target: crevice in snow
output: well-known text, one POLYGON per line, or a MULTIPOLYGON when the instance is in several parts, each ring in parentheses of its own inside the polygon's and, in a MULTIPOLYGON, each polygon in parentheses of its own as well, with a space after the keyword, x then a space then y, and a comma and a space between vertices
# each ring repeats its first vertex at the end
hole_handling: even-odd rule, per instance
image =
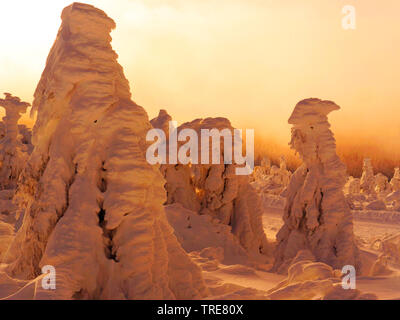
MULTIPOLYGON (((117 229, 109 230, 107 227, 107 222, 105 218, 106 214, 106 211, 103 206, 103 198, 99 202, 99 209, 100 209, 98 213, 99 225, 103 232, 104 251, 107 258, 116 262, 118 262, 116 253, 114 249, 113 238, 117 229)), ((101 193, 105 193, 107 190, 107 182, 106 175, 107 171, 105 168, 105 161, 103 161, 101 167, 99 171, 99 177, 97 186, 101 193)))
POLYGON ((105 255, 108 259, 116 261, 114 262, 119 262, 117 258, 116 252, 114 250, 113 242, 113 238, 115 234, 116 229, 112 230, 108 230, 106 226, 107 223, 105 219, 106 212, 102 206, 101 205, 99 213, 98 211, 99 227, 103 230, 104 250, 105 255))

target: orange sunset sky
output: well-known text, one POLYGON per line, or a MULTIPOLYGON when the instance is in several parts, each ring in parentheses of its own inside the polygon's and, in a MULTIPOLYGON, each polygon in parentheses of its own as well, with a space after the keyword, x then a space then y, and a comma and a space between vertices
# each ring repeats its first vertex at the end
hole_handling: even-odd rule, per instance
MULTIPOLYGON (((165 108, 179 122, 207 116, 223 116, 229 118, 235 127, 255 129, 256 137, 264 137, 286 145, 291 136, 287 120, 295 104, 303 98, 316 97, 335 101, 343 109, 329 116, 339 143, 363 143, 375 141, 380 146, 389 150, 400 145, 400 0, 162 0, 99 0, 84 2, 92 4, 105 11, 118 25, 112 33, 114 48, 130 82, 133 99, 147 110, 150 118, 156 116, 160 108, 165 108), (344 30, 341 25, 343 5, 354 5, 356 9, 356 30, 344 30)), ((0 5, 1 16, 0 25, 2 46, 0 52, 0 92, 9 92, 31 103, 34 90, 44 67, 46 58, 59 27, 61 10, 72 2, 63 0, 13 1, 1 0, 0 5)))

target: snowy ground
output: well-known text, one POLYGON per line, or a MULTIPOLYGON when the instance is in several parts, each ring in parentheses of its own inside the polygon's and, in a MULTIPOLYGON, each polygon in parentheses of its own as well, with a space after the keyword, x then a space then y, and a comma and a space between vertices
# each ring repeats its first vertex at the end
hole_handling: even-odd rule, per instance
MULTIPOLYGON (((356 211, 358 212, 353 212, 355 216, 354 222, 354 231, 358 244, 360 248, 374 255, 374 259, 379 254, 379 250, 374 250, 373 245, 377 239, 381 239, 398 234, 400 233, 400 224, 383 222, 377 222, 376 219, 369 218, 357 218, 361 216, 370 216, 368 212, 356 211)), ((400 299, 400 269, 398 274, 386 277, 373 277, 363 276, 358 278, 357 283, 357 288, 363 291, 376 294, 381 299, 400 299)), ((269 239, 273 239, 274 236, 283 224, 281 217, 281 209, 272 207, 264 213, 263 220, 265 231, 269 239)), ((387 210, 387 215, 391 215, 393 213, 387 210)), ((385 215, 382 211, 381 215, 385 215)))
MULTIPOLYGON (((212 296, 208 299, 263 299, 268 298, 268 291, 275 287, 287 277, 285 276, 267 272, 268 266, 267 264, 264 271, 260 266, 254 267, 246 265, 243 261, 238 264, 226 265, 212 258, 203 252, 195 251, 191 253, 192 258, 202 267, 206 284, 210 287, 212 296)), ((387 219, 392 223, 384 222, 378 222, 374 215, 363 212, 355 212, 354 230, 358 245, 362 250, 362 259, 368 270, 381 252, 376 247, 376 240, 395 235, 400 233, 400 225, 391 219, 387 219), (361 216, 364 218, 356 218, 361 216)), ((388 276, 357 276, 356 288, 363 292, 374 294, 380 299, 400 299, 400 269, 388 276)), ((265 211, 263 217, 263 222, 265 231, 269 240, 274 241, 276 235, 283 223, 281 218, 283 210, 282 203, 275 203, 271 207, 265 206, 265 211)), ((381 211, 380 216, 385 215, 381 211)), ((388 211, 387 215, 393 214, 388 211)))
MULTIPOLYGON (((275 288, 287 278, 286 276, 268 272, 272 264, 251 262, 243 249, 231 234, 228 226, 222 225, 207 215, 202 216, 192 211, 185 209, 177 204, 166 206, 167 217, 184 249, 189 252, 191 257, 203 270, 203 278, 210 291, 210 296, 206 299, 269 299, 270 290, 275 288)), ((393 217, 393 211, 382 212, 354 211, 354 231, 358 245, 362 250, 363 262, 369 269, 377 258, 381 251, 379 239, 383 239, 400 233, 400 224, 393 217)), ((388 276, 358 276, 356 286, 361 292, 374 294, 380 299, 400 299, 400 268, 388 276)), ((273 242, 276 234, 283 224, 282 219, 283 203, 278 196, 273 196, 264 202, 263 226, 269 240, 273 242)), ((34 283, 7 281, 3 281, 4 285, 0 289, 1 296, 6 297, 24 288, 16 297, 20 299, 29 299, 33 294, 34 283)), ((289 296, 285 294, 279 298, 288 299, 302 297, 293 292, 289 296)), ((315 299, 322 298, 317 293, 315 299)), ((301 289, 301 294, 308 289, 301 289)), ((317 286, 323 285, 322 281, 317 286)))

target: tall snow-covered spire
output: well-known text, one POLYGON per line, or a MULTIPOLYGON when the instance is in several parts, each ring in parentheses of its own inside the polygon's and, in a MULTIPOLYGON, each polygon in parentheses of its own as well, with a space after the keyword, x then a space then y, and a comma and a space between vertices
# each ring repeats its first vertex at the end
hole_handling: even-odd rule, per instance
POLYGON ((14 187, 19 175, 25 164, 27 158, 27 154, 24 149, 23 145, 19 139, 18 141, 18 122, 22 113, 25 113, 27 108, 31 104, 21 101, 20 98, 13 96, 9 93, 5 93, 5 99, 0 99, 0 107, 4 107, 6 115, 1 119, 4 121, 5 131, 5 135, 0 141, 0 188, 10 188, 14 187))
POLYGON ((204 297, 207 292, 203 282, 200 269, 192 262, 179 244, 168 222, 162 205, 165 201, 164 181, 157 167, 149 165, 145 158, 147 143, 145 139, 147 131, 152 128, 145 110, 132 101, 128 82, 110 44, 111 38, 109 33, 116 24, 104 12, 90 5, 75 3, 63 9, 61 26, 35 93, 33 111, 38 113, 33 132, 34 150, 19 183, 17 197, 21 208, 26 207, 24 220, 6 259, 9 264, 8 272, 13 276, 31 279, 39 275, 42 265, 51 265, 56 268, 57 290, 37 291, 37 298, 146 299, 187 299, 204 297))
POLYGON ((345 265, 351 265, 358 266, 357 249, 354 242, 352 216, 346 202, 342 191, 346 178, 346 168, 337 155, 335 140, 326 116, 332 111, 340 109, 334 102, 317 99, 306 99, 298 103, 289 119, 289 123, 293 125, 291 145, 299 154, 302 159, 303 163, 292 176, 286 194, 287 200, 283 218, 284 225, 276 236, 278 241, 274 271, 285 272, 293 259, 300 250, 309 250, 317 260, 341 269, 345 265))

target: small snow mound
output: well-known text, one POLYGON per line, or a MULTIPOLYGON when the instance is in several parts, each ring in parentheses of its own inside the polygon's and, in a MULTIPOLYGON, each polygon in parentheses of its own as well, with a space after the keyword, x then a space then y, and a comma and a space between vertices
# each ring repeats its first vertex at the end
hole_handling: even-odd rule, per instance
POLYGON ((300 261, 294 264, 289 268, 288 273, 288 283, 292 283, 297 282, 309 280, 320 280, 329 278, 334 277, 333 271, 332 267, 329 266, 323 263, 315 262, 300 261))
POLYGON ((365 210, 386 210, 386 208, 385 203, 381 200, 376 200, 371 202, 365 206, 365 210))
POLYGON ((333 286, 333 282, 330 280, 310 281, 299 282, 274 290, 268 296, 269 299, 274 300, 318 300, 323 298, 328 292, 332 290, 333 286))
POLYGON ((214 220, 209 215, 199 215, 195 212, 185 208, 179 203, 165 206, 166 215, 169 222, 174 229, 176 235, 183 248, 188 252, 198 251, 204 254, 215 254, 223 264, 237 264, 239 263, 246 264, 249 259, 248 254, 233 235, 230 226, 221 224, 214 220), (216 251, 212 253, 213 249, 216 251))
POLYGON ((339 276, 341 275, 340 270, 334 270, 327 264, 317 262, 301 261, 289 267, 287 279, 278 284, 277 286, 269 291, 268 298, 275 300, 276 299, 294 300, 303 299, 308 300, 323 299, 327 300, 340 299, 348 300, 359 299, 378 299, 374 294, 363 294, 360 290, 352 289, 347 290, 343 289, 339 276))
POLYGON ((393 274, 393 270, 389 267, 390 257, 384 254, 381 254, 373 264, 370 271, 369 275, 372 276, 386 276, 392 274, 393 274))

